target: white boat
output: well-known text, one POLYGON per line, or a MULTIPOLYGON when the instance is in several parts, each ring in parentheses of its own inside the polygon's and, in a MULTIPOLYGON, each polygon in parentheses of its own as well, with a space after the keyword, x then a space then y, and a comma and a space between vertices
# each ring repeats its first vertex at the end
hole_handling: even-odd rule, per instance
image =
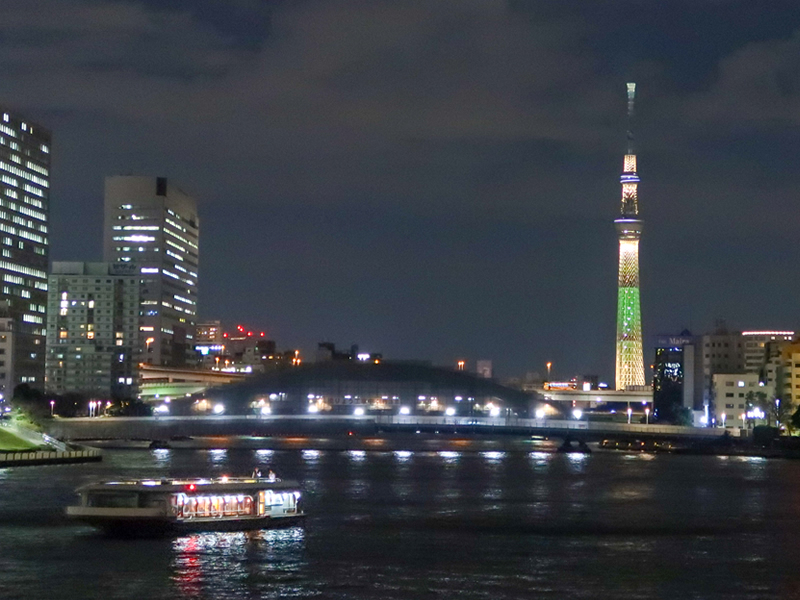
POLYGON ((77 490, 81 500, 79 505, 67 507, 67 517, 89 524, 112 534, 140 536, 199 531, 231 531, 252 530, 289 524, 305 517, 301 502, 301 492, 296 482, 256 477, 250 478, 221 477, 217 479, 161 479, 100 482, 86 485, 77 490))

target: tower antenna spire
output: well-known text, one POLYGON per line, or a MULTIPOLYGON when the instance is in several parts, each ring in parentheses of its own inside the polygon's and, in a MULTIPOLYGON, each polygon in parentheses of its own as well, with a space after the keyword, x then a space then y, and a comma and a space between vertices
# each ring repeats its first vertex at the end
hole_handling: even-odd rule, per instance
POLYGON ((627 115, 628 119, 627 126, 627 154, 631 155, 635 154, 633 129, 633 125, 635 112, 635 103, 636 83, 627 83, 627 115))

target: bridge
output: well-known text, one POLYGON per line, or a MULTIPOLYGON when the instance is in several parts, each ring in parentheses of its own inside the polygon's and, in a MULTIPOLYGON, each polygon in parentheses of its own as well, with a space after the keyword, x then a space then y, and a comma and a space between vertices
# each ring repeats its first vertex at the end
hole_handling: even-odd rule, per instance
POLYGON ((671 440, 688 442, 717 439, 728 433, 736 437, 742 432, 738 429, 702 428, 662 425, 631 424, 580 420, 533 419, 510 417, 483 417, 344 415, 223 415, 218 416, 88 417, 51 420, 46 426, 49 434, 63 440, 92 439, 135 439, 162 440, 177 437, 247 436, 273 436, 307 434, 332 436, 353 434, 367 436, 383 433, 424 433, 535 436, 588 442, 611 439, 671 440))

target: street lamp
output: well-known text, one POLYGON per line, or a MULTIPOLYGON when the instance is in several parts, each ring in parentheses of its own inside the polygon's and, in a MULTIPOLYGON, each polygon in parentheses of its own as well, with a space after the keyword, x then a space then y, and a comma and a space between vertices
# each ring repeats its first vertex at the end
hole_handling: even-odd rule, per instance
POLYGON ((645 408, 646 420, 646 425, 649 425, 649 420, 650 408, 648 407, 645 408))
POLYGON ((547 373, 547 380, 550 381, 551 373, 552 362, 548 362, 546 363, 547 373))
POLYGON ((50 405, 51 419, 54 415, 54 409, 55 401, 53 400, 50 401, 50 405))
POLYGON ((726 415, 727 414, 723 412, 721 415, 722 427, 725 428, 726 415))
POLYGON ((630 426, 631 422, 632 412, 632 408, 629 406, 627 409, 627 422, 630 426))
POLYGON ((746 414, 743 412, 741 415, 742 424, 742 428, 743 430, 746 429, 746 414))

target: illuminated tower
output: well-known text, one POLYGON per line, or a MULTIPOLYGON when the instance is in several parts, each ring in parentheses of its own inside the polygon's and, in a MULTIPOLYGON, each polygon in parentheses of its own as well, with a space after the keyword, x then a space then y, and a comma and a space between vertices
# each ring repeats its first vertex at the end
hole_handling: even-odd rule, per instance
POLYGON ((634 386, 645 386, 641 325, 638 248, 642 230, 642 221, 639 216, 637 187, 639 182, 632 130, 633 126, 635 91, 636 83, 627 83, 628 111, 627 151, 624 160, 624 166, 621 178, 622 191, 621 214, 615 221, 619 242, 619 265, 616 354, 616 388, 622 390, 634 386))

